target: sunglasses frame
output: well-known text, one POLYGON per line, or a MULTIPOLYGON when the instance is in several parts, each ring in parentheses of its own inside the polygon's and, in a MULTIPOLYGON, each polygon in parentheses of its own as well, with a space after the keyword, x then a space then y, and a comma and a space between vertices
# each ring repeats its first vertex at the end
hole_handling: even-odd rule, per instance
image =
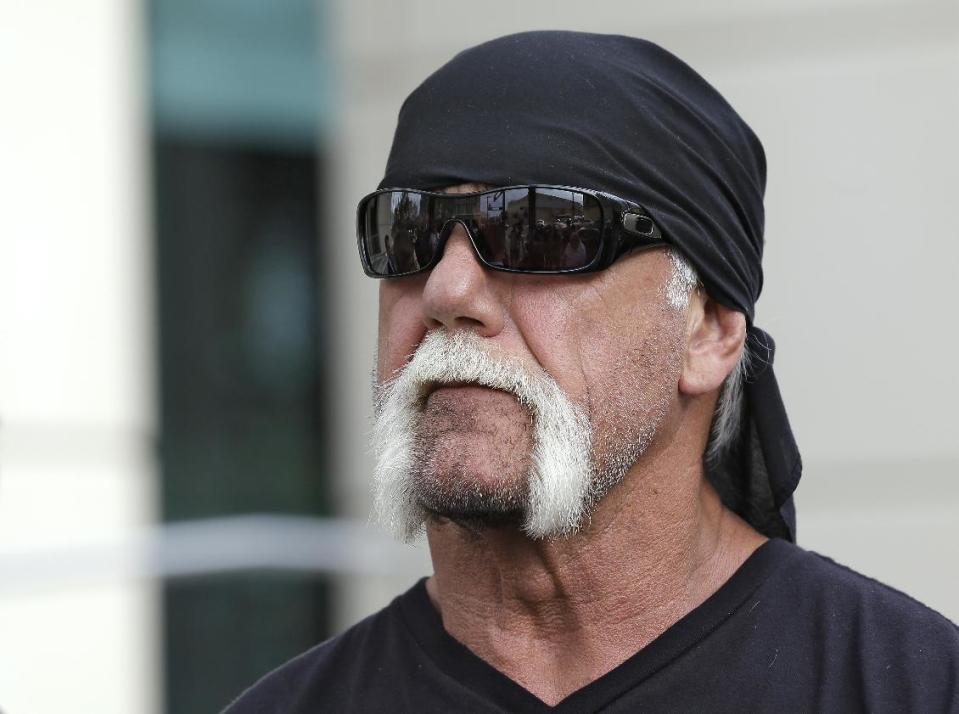
MULTIPOLYGON (((364 272, 371 277, 383 279, 410 276, 431 270, 442 258, 447 240, 456 224, 462 225, 470 241, 477 259, 485 268, 503 272, 539 275, 566 275, 593 272, 605 269, 625 253, 637 248, 647 248, 667 244, 654 220, 641 205, 604 192, 576 187, 544 184, 521 184, 465 193, 448 193, 399 187, 379 189, 363 197, 357 206, 357 243, 364 272), (438 198, 464 199, 516 189, 530 190, 542 189, 574 191, 597 199, 601 213, 600 250, 589 264, 574 268, 536 270, 505 267, 491 264, 485 260, 470 227, 462 219, 449 218, 439 230, 435 253, 430 261, 416 270, 386 275, 374 272, 364 239, 364 214, 368 203, 382 194, 400 192, 425 196, 431 199, 438 198)), ((431 216, 434 209, 429 206, 431 216)))

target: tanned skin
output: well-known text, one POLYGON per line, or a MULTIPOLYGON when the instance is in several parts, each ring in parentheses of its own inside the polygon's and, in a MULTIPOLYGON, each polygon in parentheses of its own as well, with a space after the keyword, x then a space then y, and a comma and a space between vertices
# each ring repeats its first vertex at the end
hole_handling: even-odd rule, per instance
MULTIPOLYGON (((702 457, 719 388, 738 360, 745 336, 745 318, 695 291, 685 316, 664 303, 663 288, 673 269, 664 250, 654 249, 626 256, 605 271, 569 277, 519 275, 487 270, 478 261, 462 226, 449 237, 440 263, 428 274, 381 281, 378 379, 383 382, 404 365, 429 329, 472 330, 503 350, 547 371, 573 400, 590 407, 598 451, 613 450, 622 427, 651 417, 630 395, 653 383, 664 415, 651 446, 595 507, 586 528, 567 538, 532 540, 514 523, 456 522, 438 515, 426 525, 435 575, 427 580, 427 591, 449 634, 481 658, 551 706, 606 673, 651 642, 719 589, 765 539, 722 504, 703 474, 702 457)), ((437 390, 430 398, 443 426, 427 432, 441 442, 432 452, 438 472, 505 487, 524 478, 529 464, 529 416, 511 395, 480 387, 453 387, 437 390)), ((449 192, 482 190, 478 184, 463 184, 449 192)), ((433 408, 429 403, 422 417, 429 423, 433 408)))

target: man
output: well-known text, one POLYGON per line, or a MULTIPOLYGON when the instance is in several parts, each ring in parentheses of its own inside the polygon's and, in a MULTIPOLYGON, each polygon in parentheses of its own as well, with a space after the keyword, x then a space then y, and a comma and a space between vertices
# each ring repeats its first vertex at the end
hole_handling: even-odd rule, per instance
POLYGON ((651 43, 624 37, 541 31, 506 37, 463 52, 425 81, 404 103, 382 189, 362 200, 358 220, 362 266, 381 281, 374 440, 376 512, 403 539, 426 529, 435 573, 375 615, 272 673, 237 700, 230 712, 385 711, 959 711, 959 632, 953 624, 905 596, 796 546, 792 496, 802 467, 772 370, 773 342, 751 322, 760 290, 765 162, 760 141, 715 90, 681 61, 651 43), (504 192, 508 212, 526 211, 525 233, 565 216, 577 216, 587 251, 533 245, 514 262, 515 230, 480 209, 493 191, 504 192), (381 234, 415 221, 441 232, 434 253, 424 264, 382 259, 381 234), (415 218, 396 209, 413 203, 423 208, 415 218), (508 240, 506 255, 493 247, 508 240))

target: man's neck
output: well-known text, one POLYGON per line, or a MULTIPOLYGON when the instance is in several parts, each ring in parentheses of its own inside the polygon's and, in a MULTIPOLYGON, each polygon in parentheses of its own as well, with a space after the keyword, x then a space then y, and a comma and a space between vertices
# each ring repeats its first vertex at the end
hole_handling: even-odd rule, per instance
POLYGON ((600 502, 584 532, 565 539, 533 541, 514 527, 471 529, 443 520, 430 524, 428 534, 435 574, 427 583, 427 589, 448 633, 478 656, 551 705, 614 668, 653 640, 719 589, 765 539, 722 505, 714 489, 704 480, 698 460, 677 471, 658 468, 654 456, 651 464, 646 459, 600 502))

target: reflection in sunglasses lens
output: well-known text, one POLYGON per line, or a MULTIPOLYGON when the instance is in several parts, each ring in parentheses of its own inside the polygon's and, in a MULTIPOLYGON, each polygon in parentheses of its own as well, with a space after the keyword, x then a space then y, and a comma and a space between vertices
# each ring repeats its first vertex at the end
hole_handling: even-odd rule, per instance
POLYGON ((571 270, 587 266, 597 257, 600 245, 601 209, 597 200, 580 192, 561 189, 539 188, 531 191, 515 190, 505 191, 503 266, 514 270, 539 271, 571 270))
POLYGON ((415 192, 393 191, 377 195, 366 204, 364 219, 364 245, 370 267, 375 274, 386 276, 416 272, 431 263, 442 231, 449 228, 449 221, 459 222, 467 227, 483 260, 492 267, 529 272, 571 270, 586 267, 596 259, 601 249, 602 210, 596 198, 577 191, 539 187, 535 189, 520 188, 489 191, 478 195, 432 197, 415 192))
POLYGON ((415 192, 396 191, 377 195, 367 204, 365 219, 365 245, 371 269, 378 275, 396 275, 416 271, 429 262, 431 251, 428 238, 429 214, 429 197, 415 192))

